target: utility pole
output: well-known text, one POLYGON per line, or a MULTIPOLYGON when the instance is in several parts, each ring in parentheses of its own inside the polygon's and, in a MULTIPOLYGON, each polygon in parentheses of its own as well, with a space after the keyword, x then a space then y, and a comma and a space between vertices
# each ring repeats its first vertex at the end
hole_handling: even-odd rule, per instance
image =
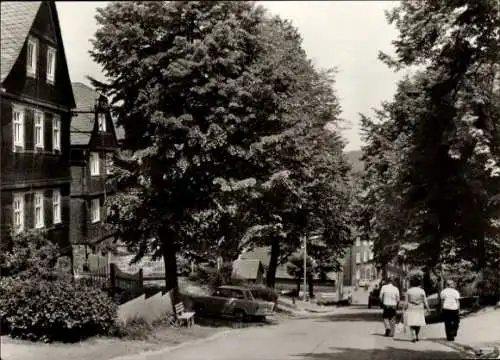
POLYGON ((305 236, 303 237, 304 241, 304 300, 308 299, 307 298, 306 293, 307 295, 307 236, 305 236))

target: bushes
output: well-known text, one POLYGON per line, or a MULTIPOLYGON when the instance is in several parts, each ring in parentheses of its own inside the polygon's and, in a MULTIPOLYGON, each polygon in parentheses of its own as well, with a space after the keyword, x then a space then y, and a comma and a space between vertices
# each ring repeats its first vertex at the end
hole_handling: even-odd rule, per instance
POLYGON ((277 292, 273 289, 265 286, 263 285, 253 285, 248 287, 251 291, 254 298, 272 302, 277 302, 279 296, 277 292))
POLYGON ((100 290, 87 286, 77 285, 65 280, 58 280, 50 281, 34 278, 29 279, 5 278, 0 281, 0 318, 7 328, 8 333, 13 337, 33 340, 56 341, 75 341, 95 335, 104 335, 108 333, 115 323, 117 311, 116 306, 106 294, 100 290))
POLYGON ((189 276, 189 280, 208 285, 212 290, 222 285, 244 285, 245 281, 232 278, 232 263, 223 263, 219 271, 215 268, 201 266, 197 268, 195 272, 189 276))

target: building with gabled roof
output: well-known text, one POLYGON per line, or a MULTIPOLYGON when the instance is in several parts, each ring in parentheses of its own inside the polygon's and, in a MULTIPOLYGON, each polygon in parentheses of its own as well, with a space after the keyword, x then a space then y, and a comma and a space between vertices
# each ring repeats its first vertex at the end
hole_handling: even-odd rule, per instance
POLYGON ((70 192, 71 179, 70 164, 70 135, 71 111, 75 105, 55 1, 3 1, 0 10, 0 73, 1 139, 0 174, 1 210, 1 228, 2 236, 11 231, 18 232, 34 229, 47 232, 49 238, 58 243, 62 248, 63 254, 71 254, 69 242, 70 192))
POLYGON ((114 172, 114 157, 119 148, 116 132, 107 98, 85 84, 77 82, 72 84, 76 105, 70 131, 72 184, 71 189, 71 217, 70 230, 74 253, 77 260, 74 264, 75 274, 83 271, 86 260, 90 254, 106 252, 107 245, 114 240, 114 232, 109 225, 105 223, 107 200, 116 193, 116 187, 113 182, 114 172))

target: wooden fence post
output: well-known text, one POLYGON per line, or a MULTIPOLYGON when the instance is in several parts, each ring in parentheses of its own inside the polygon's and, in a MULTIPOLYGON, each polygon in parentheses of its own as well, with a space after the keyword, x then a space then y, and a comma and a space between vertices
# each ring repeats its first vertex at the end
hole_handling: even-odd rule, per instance
POLYGON ((113 264, 110 264, 110 283, 111 291, 111 295, 113 298, 115 294, 116 282, 116 271, 115 264, 111 263, 113 264))

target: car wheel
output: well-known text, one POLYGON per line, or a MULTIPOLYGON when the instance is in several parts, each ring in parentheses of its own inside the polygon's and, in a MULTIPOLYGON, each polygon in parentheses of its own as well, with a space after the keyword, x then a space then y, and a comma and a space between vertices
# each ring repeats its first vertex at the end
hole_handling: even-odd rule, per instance
POLYGON ((234 319, 238 322, 245 322, 246 320, 246 315, 244 311, 240 309, 236 309, 233 313, 233 315, 234 319))
POLYGON ((205 314, 206 312, 205 306, 200 304, 196 304, 194 307, 195 314, 199 316, 205 314))

